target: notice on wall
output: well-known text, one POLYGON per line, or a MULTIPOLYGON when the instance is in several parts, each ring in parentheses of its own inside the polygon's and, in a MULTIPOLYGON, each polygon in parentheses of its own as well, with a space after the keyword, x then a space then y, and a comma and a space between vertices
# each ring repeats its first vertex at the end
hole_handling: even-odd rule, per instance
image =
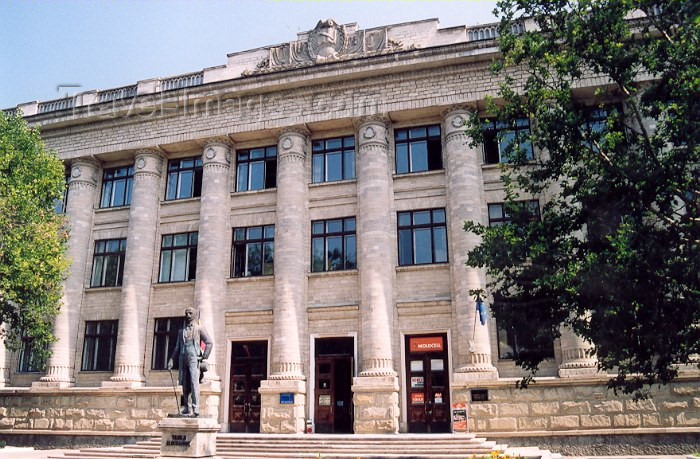
POLYGON ((283 405, 286 404, 294 404, 294 393, 280 393, 279 396, 279 403, 283 405))
POLYGON ((411 393, 411 403, 414 404, 424 404, 424 394, 421 392, 413 392, 415 393, 411 393))
POLYGON ((453 432, 468 432, 468 417, 466 404, 462 403, 452 403, 452 412, 453 432))
POLYGON ((422 377, 411 377, 411 388, 423 388, 424 386, 424 377, 420 376, 422 377))
POLYGON ((331 404, 331 396, 322 394, 318 396, 318 402, 319 406, 330 406, 331 404))

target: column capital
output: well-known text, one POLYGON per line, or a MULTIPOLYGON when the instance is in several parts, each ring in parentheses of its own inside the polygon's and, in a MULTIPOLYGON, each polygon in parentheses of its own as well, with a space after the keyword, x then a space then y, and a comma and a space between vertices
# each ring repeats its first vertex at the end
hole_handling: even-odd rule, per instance
POLYGON ((389 138, 388 138, 390 122, 388 118, 380 116, 371 116, 358 119, 354 122, 357 132, 357 141, 359 146, 362 147, 373 145, 384 148, 388 148, 389 138))
POLYGON ((304 160, 306 153, 306 148, 310 135, 309 131, 302 127, 289 127, 278 132, 278 161, 285 161, 288 159, 304 160))
POLYGON ((100 164, 95 160, 91 158, 78 158, 78 159, 71 161, 71 169, 69 183, 69 188, 83 188, 87 187, 92 188, 96 187, 99 175, 100 164))
POLYGON ((453 105, 442 112, 443 120, 443 129, 446 141, 449 141, 452 136, 456 134, 463 135, 466 139, 466 134, 465 132, 468 118, 477 111, 476 106, 466 105, 453 105))
POLYGON ((232 149, 234 144, 232 140, 227 136, 213 136, 215 137, 210 137, 203 139, 198 142, 202 149, 206 149, 208 146, 215 145, 221 145, 225 146, 230 149, 232 149))
POLYGON ((135 151, 134 172, 134 176, 152 176, 158 178, 160 177, 163 169, 163 160, 165 157, 160 150, 153 148, 143 149, 135 151))
POLYGON ((391 124, 391 120, 387 116, 383 115, 370 115, 353 119, 353 124, 356 130, 360 130, 363 126, 372 124, 374 125, 378 124, 382 124, 387 130, 391 124))
MULTIPOLYGON (((301 137, 307 140, 310 136, 310 131, 302 126, 292 126, 281 129, 277 133, 278 142, 282 143, 284 138, 289 137, 301 137)), ((289 149, 290 147, 285 148, 289 149)))
POLYGON ((203 149, 202 158, 203 166, 206 167, 210 165, 214 165, 227 168, 231 165, 231 151, 233 147, 233 143, 226 138, 220 137, 207 139, 203 144, 203 149))

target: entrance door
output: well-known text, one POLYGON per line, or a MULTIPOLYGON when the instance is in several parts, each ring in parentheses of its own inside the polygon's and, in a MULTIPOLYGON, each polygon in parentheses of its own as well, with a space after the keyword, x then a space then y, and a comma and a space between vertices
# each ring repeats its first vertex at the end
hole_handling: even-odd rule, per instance
POLYGON ((439 433, 450 432, 450 413, 448 360, 446 334, 437 334, 433 335, 422 335, 406 336, 405 341, 406 350, 407 400, 408 426, 409 432, 416 433, 439 433))
POLYGON ((256 341, 252 342, 234 342, 232 349, 229 414, 229 432, 258 433, 260 429, 260 420, 261 398, 259 393, 260 381, 267 378, 267 341, 256 341))
POLYGON ((354 345, 353 338, 324 338, 315 340, 315 367, 314 416, 315 432, 320 433, 352 433, 352 393, 351 388, 353 373, 353 359, 354 345))

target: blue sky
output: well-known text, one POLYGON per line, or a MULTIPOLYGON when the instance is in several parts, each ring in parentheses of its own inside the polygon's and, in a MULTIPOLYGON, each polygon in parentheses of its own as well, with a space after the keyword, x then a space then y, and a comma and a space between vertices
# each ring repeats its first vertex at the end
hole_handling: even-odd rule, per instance
POLYGON ((488 0, 132 0, 58 0, 31 1, 5 0, 0 3, 0 89, 0 108, 8 108, 24 102, 55 99, 77 91, 114 88, 152 77, 176 75, 224 64, 228 53, 294 40, 297 32, 312 29, 319 19, 333 18, 341 23, 357 22, 361 28, 438 17, 441 27, 490 23, 496 20, 491 13, 496 2, 488 0), (57 90, 57 85, 74 84, 81 87, 57 90))

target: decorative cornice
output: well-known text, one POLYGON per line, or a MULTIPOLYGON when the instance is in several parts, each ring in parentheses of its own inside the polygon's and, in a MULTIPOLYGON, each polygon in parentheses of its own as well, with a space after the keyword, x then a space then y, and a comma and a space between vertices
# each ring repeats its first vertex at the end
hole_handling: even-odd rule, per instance
POLYGON ((374 114, 376 115, 372 115, 356 118, 352 120, 354 126, 357 131, 366 124, 375 124, 379 123, 383 124, 387 130, 391 124, 391 120, 387 116, 379 114, 374 114))
POLYGON ((277 133, 277 137, 280 141, 283 137, 291 135, 297 135, 303 137, 307 140, 310 136, 310 131, 304 127, 300 126, 292 126, 281 129, 277 133))
POLYGON ((476 102, 473 103, 459 104, 452 105, 441 111, 441 115, 443 119, 447 118, 449 116, 454 113, 454 114, 461 113, 468 113, 477 112, 478 108, 476 102))
POLYGON ((233 149, 234 145, 233 141, 229 137, 225 136, 217 136, 204 139, 197 142, 202 149, 206 149, 209 145, 224 145, 229 149, 233 149))

